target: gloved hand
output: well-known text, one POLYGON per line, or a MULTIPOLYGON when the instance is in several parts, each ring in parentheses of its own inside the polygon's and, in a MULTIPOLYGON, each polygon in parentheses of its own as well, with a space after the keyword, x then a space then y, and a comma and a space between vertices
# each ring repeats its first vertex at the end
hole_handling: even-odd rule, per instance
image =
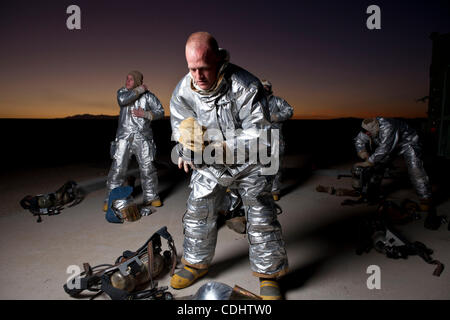
POLYGON ((197 121, 193 117, 189 117, 181 122, 179 128, 180 133, 180 137, 178 141, 183 145, 183 147, 188 149, 194 152, 200 152, 204 150, 204 145, 203 136, 206 128, 199 125, 197 121))
POLYGON ((153 118, 154 117, 152 112, 150 111, 146 111, 142 108, 139 107, 138 109, 132 109, 132 114, 136 117, 146 118, 147 119, 151 121, 153 118))
POLYGON ((143 85, 137 87, 133 89, 137 94, 137 95, 141 95, 142 94, 149 89, 147 87, 144 83, 143 85))
POLYGON ((369 157, 369 155, 367 151, 365 150, 363 150, 359 152, 358 153, 357 155, 362 159, 367 161, 369 157))
POLYGON ((366 162, 360 162, 355 164, 356 166, 361 167, 371 167, 375 165, 373 163, 369 161, 364 161, 366 162))
POLYGON ((272 114, 271 117, 271 122, 278 122, 278 116, 276 114, 272 114))

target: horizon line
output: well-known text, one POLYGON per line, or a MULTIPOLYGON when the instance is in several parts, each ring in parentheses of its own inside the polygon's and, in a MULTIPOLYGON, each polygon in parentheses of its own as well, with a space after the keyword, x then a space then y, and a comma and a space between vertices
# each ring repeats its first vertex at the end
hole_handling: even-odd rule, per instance
MULTIPOLYGON (((72 117, 75 121, 78 117, 79 120, 83 120, 83 117, 87 117, 97 118, 105 117, 112 118, 118 118, 119 115, 113 115, 101 114, 97 115, 91 114, 79 114, 63 117, 44 117, 40 118, 30 117, 0 117, 1 120, 70 120, 72 117)), ((372 118, 376 116, 369 117, 369 116, 364 117, 358 116, 330 116, 316 115, 318 116, 310 115, 295 115, 287 120, 326 120, 349 119, 357 119, 372 118)), ((426 116, 386 116, 384 117, 393 118, 418 119, 426 119, 426 116)), ((170 115, 164 115, 163 119, 170 119, 170 115)), ((382 114, 377 116, 383 116, 382 114)))

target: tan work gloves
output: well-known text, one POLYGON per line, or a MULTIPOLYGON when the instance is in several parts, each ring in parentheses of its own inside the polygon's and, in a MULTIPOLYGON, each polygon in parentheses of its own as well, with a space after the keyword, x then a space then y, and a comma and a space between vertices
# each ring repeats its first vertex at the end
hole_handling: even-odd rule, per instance
POLYGON ((141 85, 137 87, 132 90, 139 96, 144 93, 144 92, 148 90, 147 86, 145 85, 141 85))
POLYGON ((276 114, 272 114, 271 117, 270 121, 273 122, 278 122, 279 120, 277 115, 276 114))
POLYGON ((363 151, 358 152, 358 156, 363 160, 366 160, 363 162, 356 163, 356 166, 361 167, 370 167, 374 165, 372 162, 368 161, 369 157, 369 155, 367 151, 365 150, 361 150, 363 151))
POLYGON ((150 111, 146 111, 142 108, 139 107, 138 109, 132 109, 132 114, 137 117, 145 118, 151 121, 153 120, 154 116, 152 112, 150 111))
POLYGON ((373 163, 369 161, 364 161, 366 162, 362 162, 356 163, 356 166, 361 167, 371 167, 375 165, 373 163))
POLYGON ((179 128, 180 136, 178 142, 182 144, 184 148, 186 148, 194 152, 202 152, 205 146, 204 143, 203 136, 206 130, 206 128, 199 125, 197 121, 192 116, 180 122, 179 128))
POLYGON ((356 154, 363 160, 368 160, 369 156, 368 152, 364 150, 361 151, 356 154))

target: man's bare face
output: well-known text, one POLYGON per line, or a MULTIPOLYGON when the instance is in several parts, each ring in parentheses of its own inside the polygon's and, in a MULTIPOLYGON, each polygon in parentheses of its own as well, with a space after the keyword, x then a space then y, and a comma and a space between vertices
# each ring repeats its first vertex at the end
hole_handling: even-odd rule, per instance
POLYGON ((126 82, 126 88, 129 90, 133 89, 135 84, 134 79, 132 75, 127 75, 126 82))
POLYGON ((197 86, 204 90, 210 89, 215 82, 217 78, 218 59, 207 47, 195 46, 187 44, 186 49, 186 58, 189 71, 197 86))

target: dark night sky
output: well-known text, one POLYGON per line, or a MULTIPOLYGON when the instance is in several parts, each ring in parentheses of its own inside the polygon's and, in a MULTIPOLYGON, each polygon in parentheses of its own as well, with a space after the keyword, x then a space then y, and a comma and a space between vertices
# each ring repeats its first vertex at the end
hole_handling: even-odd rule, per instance
POLYGON ((434 31, 442 33, 450 32, 450 6, 448 1, 259 1, 177 1, 134 1, 126 2, 92 1, 17 1, 1 5, 0 34, 2 46, 0 53, 0 118, 52 118, 84 113, 118 115, 115 91, 122 85, 128 71, 135 69, 144 72, 144 81, 160 99, 168 115, 170 96, 176 84, 187 71, 184 55, 184 44, 189 34, 201 30, 211 32, 217 39, 220 46, 230 51, 232 62, 245 68, 261 79, 266 78, 273 83, 275 94, 283 97, 294 107, 296 118, 360 117, 378 115, 413 117, 426 116, 427 105, 414 100, 428 94, 431 47, 430 33, 434 31), (70 31, 66 27, 66 7, 76 3, 81 9, 81 30, 70 31), (371 3, 381 7, 381 30, 367 30, 366 25, 366 9, 371 3))

